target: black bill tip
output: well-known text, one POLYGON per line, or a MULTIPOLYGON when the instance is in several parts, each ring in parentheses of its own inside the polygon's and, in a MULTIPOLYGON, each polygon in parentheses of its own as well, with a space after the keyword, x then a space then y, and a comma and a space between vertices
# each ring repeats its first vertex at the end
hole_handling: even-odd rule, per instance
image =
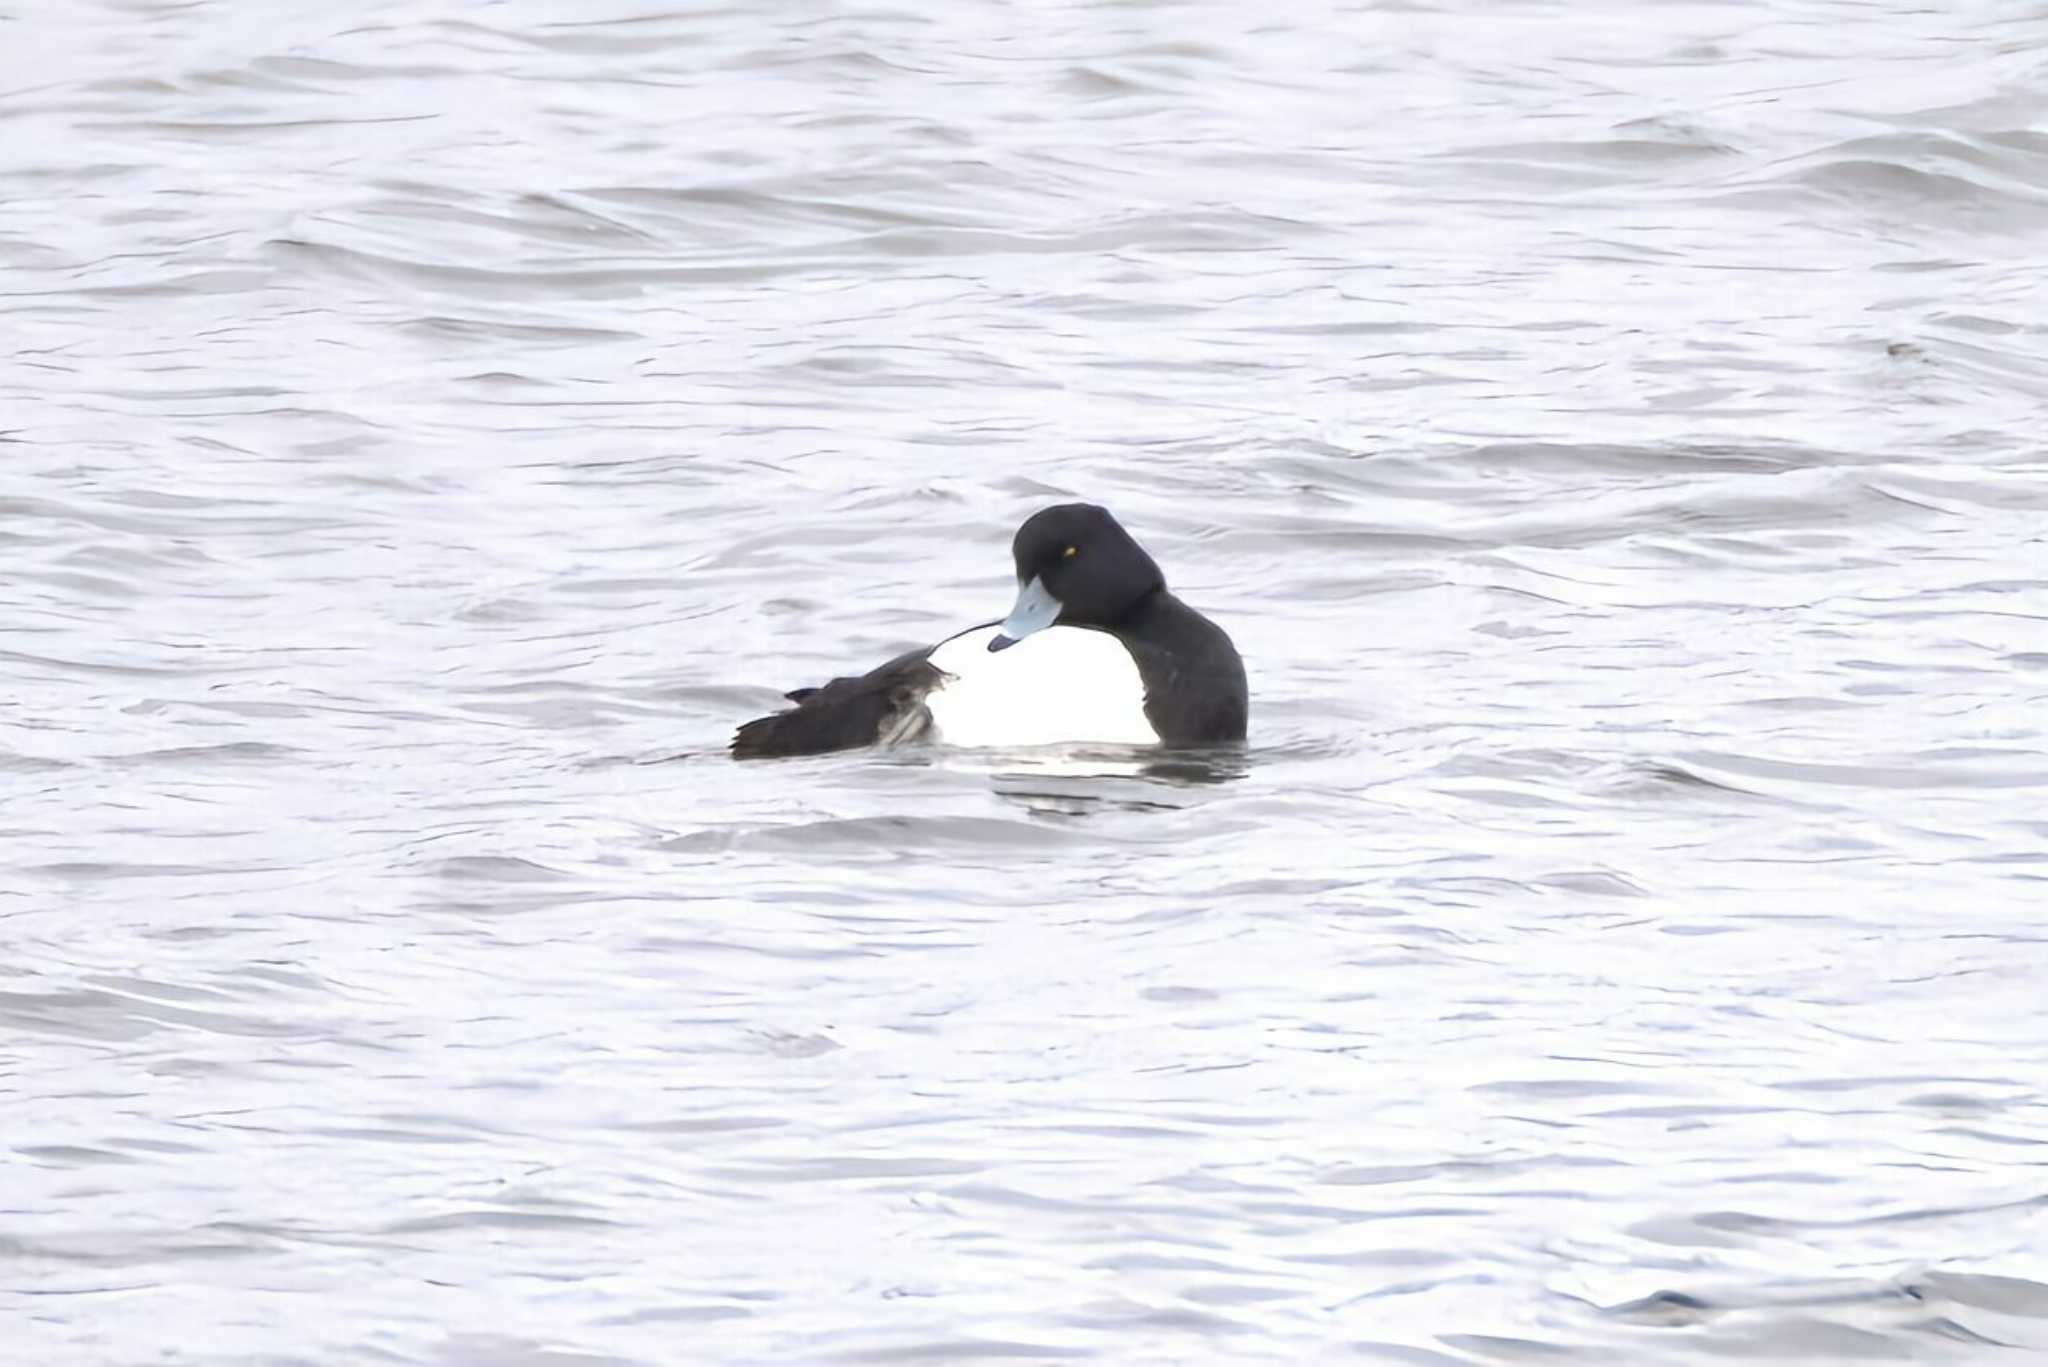
POLYGON ((1017 643, 1017 639, 999 633, 989 642, 987 649, 989 653, 995 653, 1005 649, 1017 643))

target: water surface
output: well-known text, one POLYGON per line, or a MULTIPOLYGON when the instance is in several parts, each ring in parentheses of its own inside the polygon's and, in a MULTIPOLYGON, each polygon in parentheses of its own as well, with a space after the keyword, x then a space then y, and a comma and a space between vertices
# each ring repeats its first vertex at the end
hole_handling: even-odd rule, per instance
POLYGON ((2029 1362, 2048 1352, 2048 708, 2048 275, 2048 22, 2010 5, 1733 4, 763 6, 127 3, 34 6, 0 24, 0 928, 0 1356, 59 1363, 1300 1362, 2029 1362), (1249 747, 1221 767, 1151 769, 1127 756, 888 753, 735 766, 723 741, 779 695, 1001 612, 1011 529, 1038 506, 1076 496, 1109 504, 1246 653, 1255 702, 1249 747))

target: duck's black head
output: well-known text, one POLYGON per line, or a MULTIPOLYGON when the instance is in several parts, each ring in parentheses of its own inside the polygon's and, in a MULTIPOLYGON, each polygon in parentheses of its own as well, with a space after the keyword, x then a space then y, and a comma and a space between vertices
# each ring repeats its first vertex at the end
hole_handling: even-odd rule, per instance
POLYGON ((1021 526, 1013 540, 1013 555, 1020 590, 1015 608, 988 649, 999 651, 1032 632, 1053 624, 1112 627, 1130 615, 1147 597, 1165 587, 1160 568, 1104 507, 1079 503, 1053 506, 1036 513, 1021 526))

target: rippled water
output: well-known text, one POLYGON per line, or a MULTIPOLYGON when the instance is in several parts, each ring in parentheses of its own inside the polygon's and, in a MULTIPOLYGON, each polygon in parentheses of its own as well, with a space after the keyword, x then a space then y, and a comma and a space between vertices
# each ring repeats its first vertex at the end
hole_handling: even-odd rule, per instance
POLYGON ((230 4, 100 0, 0 15, 0 833, 0 1358, 27 1363, 1376 1362, 2041 1361, 2048 1352, 2048 497, 2048 19, 1998 4, 1012 5, 230 4), (1105 757, 907 752, 735 766, 721 745, 778 694, 1000 612, 1016 522, 1067 496, 1109 503, 1245 650, 1255 691, 1252 744, 1232 766, 1156 770, 1105 757))

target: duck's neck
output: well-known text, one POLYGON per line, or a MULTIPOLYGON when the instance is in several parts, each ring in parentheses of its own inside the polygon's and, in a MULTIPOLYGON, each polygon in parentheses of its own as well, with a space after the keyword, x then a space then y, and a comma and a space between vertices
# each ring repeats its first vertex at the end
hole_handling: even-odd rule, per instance
POLYGON ((1143 633, 1156 638, 1171 637, 1192 626, 1198 628, 1207 624, 1203 618, 1185 605, 1162 584, 1146 594, 1117 622, 1108 629, 1120 635, 1143 633))

